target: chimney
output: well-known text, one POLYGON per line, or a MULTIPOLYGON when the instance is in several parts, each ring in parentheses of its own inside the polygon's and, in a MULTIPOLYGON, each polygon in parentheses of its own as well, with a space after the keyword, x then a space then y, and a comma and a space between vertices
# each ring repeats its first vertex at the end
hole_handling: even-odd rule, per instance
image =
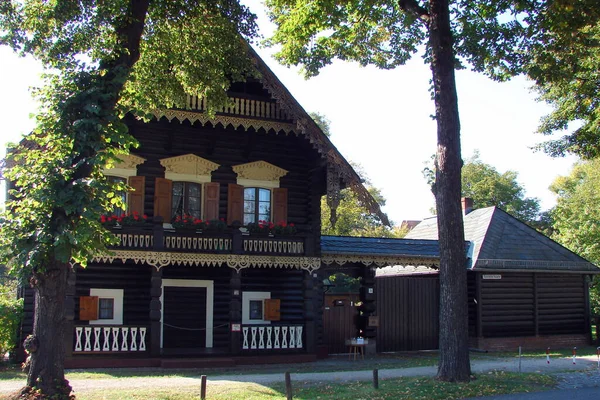
POLYGON ((473 211, 473 199, 468 197, 465 197, 461 199, 461 203, 462 207, 463 215, 466 215, 473 211))

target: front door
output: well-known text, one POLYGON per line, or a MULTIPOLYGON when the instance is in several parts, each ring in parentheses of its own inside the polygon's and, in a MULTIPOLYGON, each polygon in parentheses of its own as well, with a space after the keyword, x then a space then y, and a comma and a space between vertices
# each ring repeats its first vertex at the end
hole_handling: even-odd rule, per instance
POLYGON ((184 351, 188 349, 196 349, 213 348, 213 298, 214 292, 213 281, 176 279, 163 279, 161 300, 162 306, 162 328, 161 347, 166 350, 173 350, 184 351))
POLYGON ((207 291, 205 287, 178 287, 172 286, 164 288, 163 295, 164 302, 163 339, 163 348, 167 349, 182 348, 202 348, 206 347, 206 295, 207 291))

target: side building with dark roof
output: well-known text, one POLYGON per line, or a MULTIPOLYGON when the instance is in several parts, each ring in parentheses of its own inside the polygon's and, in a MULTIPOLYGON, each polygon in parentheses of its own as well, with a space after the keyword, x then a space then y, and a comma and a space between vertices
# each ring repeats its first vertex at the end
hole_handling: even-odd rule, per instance
MULTIPOLYGON (((596 266, 497 207, 475 209, 464 216, 465 239, 470 243, 467 269, 469 293, 469 328, 472 347, 493 350, 499 349, 559 347, 584 345, 590 343, 590 312, 588 287, 591 277, 600 272, 596 266)), ((432 218, 422 222, 408 234, 406 238, 435 240, 438 236, 436 219, 432 218)))

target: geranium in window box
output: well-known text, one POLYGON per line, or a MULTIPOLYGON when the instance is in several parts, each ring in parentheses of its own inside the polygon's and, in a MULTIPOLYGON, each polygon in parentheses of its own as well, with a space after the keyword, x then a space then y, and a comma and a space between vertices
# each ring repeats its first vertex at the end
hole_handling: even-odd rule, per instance
POLYGON ((224 219, 220 218, 222 219, 213 219, 207 222, 206 230, 208 231, 217 232, 223 232, 226 228, 227 225, 224 219))
POLYGON ((106 227, 111 228, 118 228, 124 226, 142 226, 146 223, 148 218, 147 215, 140 215, 137 211, 132 213, 127 213, 119 215, 101 215, 100 220, 101 224, 106 227))
POLYGON ((173 219, 172 224, 173 227, 178 230, 188 230, 201 231, 207 228, 208 224, 207 222, 188 214, 183 214, 183 216, 178 215, 173 219))
POLYGON ((275 226, 272 222, 260 220, 259 219, 258 223, 248 223, 247 228, 248 232, 250 232, 250 234, 259 234, 266 235, 273 234, 273 230, 275 226))
POLYGON ((296 234, 297 230, 294 224, 292 223, 288 223, 285 221, 281 221, 277 223, 276 223, 273 228, 272 230, 274 234, 284 236, 290 236, 296 234))

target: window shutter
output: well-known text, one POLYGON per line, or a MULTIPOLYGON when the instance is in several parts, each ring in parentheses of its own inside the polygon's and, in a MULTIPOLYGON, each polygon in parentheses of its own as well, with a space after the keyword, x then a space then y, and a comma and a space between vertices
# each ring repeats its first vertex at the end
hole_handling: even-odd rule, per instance
POLYGON ((128 210, 130 214, 136 212, 143 216, 144 212, 144 206, 145 184, 145 176, 131 176, 128 183, 132 190, 128 194, 129 198, 128 205, 128 210))
POLYGON ((154 216, 162 216, 165 222, 171 222, 171 210, 172 188, 172 181, 167 179, 161 178, 156 178, 155 184, 154 203, 154 216))
POLYGON ((79 320, 83 321, 90 320, 98 320, 98 296, 81 296, 79 299, 80 305, 79 320))
POLYGON ((240 221, 238 222, 243 223, 243 203, 244 187, 240 185, 234 184, 228 184, 228 203, 227 220, 227 224, 230 225, 235 221, 240 221))
POLYGON ((280 321, 280 299, 264 299, 264 320, 269 321, 280 321))
POLYGON ((217 182, 213 182, 209 183, 204 183, 204 220, 213 220, 219 218, 219 204, 220 184, 217 182))
POLYGON ((287 222, 288 216, 288 192, 286 188, 274 188, 273 191, 273 222, 276 223, 282 222, 287 222))

